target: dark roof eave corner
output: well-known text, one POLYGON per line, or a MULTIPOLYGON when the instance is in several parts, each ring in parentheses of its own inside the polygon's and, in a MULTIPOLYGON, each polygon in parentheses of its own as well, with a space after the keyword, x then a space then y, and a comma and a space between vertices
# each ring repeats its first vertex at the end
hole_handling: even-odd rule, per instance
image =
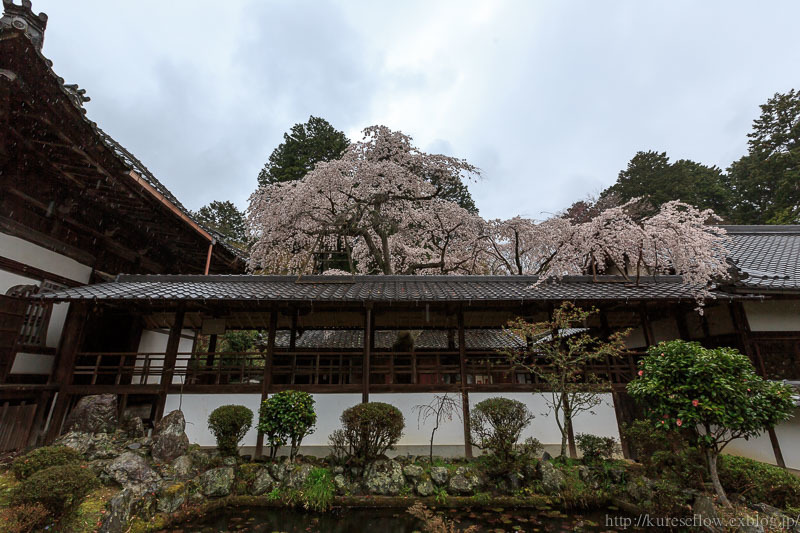
POLYGON ((33 14, 31 0, 22 0, 20 5, 16 4, 13 0, 3 0, 3 13, 0 19, 0 30, 11 29, 23 32, 31 41, 36 49, 40 51, 43 45, 48 16, 45 13, 33 14))

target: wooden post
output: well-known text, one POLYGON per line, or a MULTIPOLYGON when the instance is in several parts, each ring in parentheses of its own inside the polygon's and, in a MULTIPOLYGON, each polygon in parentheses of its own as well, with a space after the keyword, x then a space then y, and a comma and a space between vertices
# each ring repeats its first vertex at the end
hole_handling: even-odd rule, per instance
POLYGON ((370 368, 371 350, 372 344, 371 340, 372 336, 372 311, 371 307, 367 307, 365 313, 364 327, 363 344, 362 381, 362 403, 369 403, 370 368))
POLYGON ((640 316, 643 332, 645 339, 647 347, 652 346, 656 344, 653 331, 649 320, 647 314, 647 309, 646 304, 642 303, 639 308, 640 316))
POLYGON ((461 391, 462 405, 462 417, 464 437, 465 455, 468 458, 472 458, 471 430, 470 423, 470 413, 469 398, 467 388, 466 355, 465 329, 463 311, 459 310, 457 315, 458 325, 458 338, 460 371, 461 391))
MULTIPOLYGON (((277 310, 272 309, 270 316, 267 347, 264 365, 264 372, 262 382, 261 402, 259 405, 259 412, 256 416, 260 416, 260 406, 268 397, 271 383, 272 371, 277 325, 277 310)), ((257 439, 255 457, 259 458, 263 456, 264 433, 259 430, 257 434, 257 439)))
MULTIPOLYGON (((46 436, 46 442, 52 442, 59 436, 70 399, 66 389, 71 383, 76 357, 82 344, 85 325, 88 312, 88 306, 84 301, 70 303, 66 320, 62 332, 62 338, 54 362, 49 382, 58 386, 58 391, 52 415, 46 436)), ((33 430, 38 432, 38 427, 33 430)))
POLYGON ((177 355, 181 338, 185 314, 185 306, 181 303, 175 312, 173 324, 170 329, 162 371, 160 386, 160 391, 157 400, 154 416, 153 423, 157 422, 163 417, 168 389, 172 383, 175 367, 177 355))
MULTIPOLYGON (((758 346, 755 346, 755 351, 750 339, 750 327, 743 306, 741 302, 731 302, 731 316, 742 346, 751 361, 756 363, 754 366, 763 379, 767 379, 765 367, 758 346)), ((782 468, 786 468, 786 465, 777 435, 774 428, 768 428, 768 433, 775 458, 776 464, 782 468)))

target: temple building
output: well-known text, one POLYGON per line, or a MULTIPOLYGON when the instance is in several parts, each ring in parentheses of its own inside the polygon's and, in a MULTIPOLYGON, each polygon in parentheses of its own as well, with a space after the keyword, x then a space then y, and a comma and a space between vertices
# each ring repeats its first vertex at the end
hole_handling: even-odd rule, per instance
MULTIPOLYGON (((561 441, 554 420, 546 411, 546 385, 509 363, 503 349, 536 347, 504 330, 510 319, 546 320, 554 308, 567 301, 599 311, 577 329, 601 336, 630 327, 625 357, 598 362, 589 369, 608 385, 596 413, 577 417, 575 432, 621 437, 620 426, 636 418, 637 407, 624 390, 646 348, 661 341, 682 338, 710 346, 733 346, 748 355, 759 373, 772 380, 800 381, 800 226, 729 226, 731 273, 714 287, 700 315, 694 293, 678 276, 647 277, 636 284, 619 276, 574 276, 539 284, 530 276, 245 276, 243 253, 197 221, 141 163, 85 116, 85 92, 59 78, 41 51, 47 18, 33 13, 27 1, 21 6, 6 0, 0 25, 0 361, 0 451, 55 440, 70 409, 80 397, 92 394, 116 394, 121 415, 140 416, 150 426, 173 408, 184 410, 190 440, 206 446, 215 442, 206 428, 207 415, 220 404, 243 404, 257 412, 261 399, 285 389, 306 390, 316 397, 317 431, 304 441, 307 453, 324 453, 342 410, 359 402, 382 401, 398 406, 406 417, 406 432, 395 453, 417 453, 428 443, 429 430, 418 426, 414 408, 445 392, 460 398, 463 413, 436 433, 440 454, 470 454, 468 412, 479 401, 498 394, 524 401, 537 417, 526 432, 548 445, 561 441), (226 332, 251 332, 255 342, 246 350, 217 349, 226 332)), ((800 421, 796 417, 759 438, 730 445, 729 452, 800 469, 800 421)), ((245 446, 260 448, 263 440, 254 430, 245 437, 245 446)))

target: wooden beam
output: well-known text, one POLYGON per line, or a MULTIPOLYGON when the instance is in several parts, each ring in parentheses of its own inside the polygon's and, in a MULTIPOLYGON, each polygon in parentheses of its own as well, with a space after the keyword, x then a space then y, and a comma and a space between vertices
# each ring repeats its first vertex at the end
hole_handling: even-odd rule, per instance
POLYGON ((459 310, 457 315, 458 327, 459 360, 460 366, 461 395, 462 403, 462 419, 465 450, 465 456, 470 459, 473 455, 472 452, 470 414, 469 397, 467 389, 466 356, 466 346, 465 337, 464 318, 463 311, 459 310))
POLYGON ((70 287, 74 287, 82 285, 82 283, 45 270, 40 269, 5 257, 0 257, 0 269, 17 274, 21 276, 32 278, 38 280, 48 280, 70 287))
MULTIPOLYGON (((272 366, 275 350, 275 342, 277 326, 277 312, 274 308, 270 314, 267 348, 264 365, 264 372, 262 380, 261 401, 259 405, 259 415, 261 405, 268 397, 270 390, 272 371, 272 366)), ((263 454, 264 434, 259 430, 257 434, 257 439, 255 457, 261 457, 263 454)))
MULTIPOLYGON (((731 302, 730 306, 731 316, 735 329, 739 336, 741 345, 752 362, 755 361, 757 371, 763 379, 767 379, 765 367, 763 360, 761 356, 759 347, 751 342, 750 337, 751 330, 743 306, 741 302, 731 302)), ((777 435, 774 428, 768 428, 768 433, 776 462, 776 464, 782 468, 786 468, 786 465, 777 435)))
POLYGON ((653 346, 656 344, 654 335, 650 321, 647 312, 647 308, 645 303, 641 303, 639 307, 639 311, 641 323, 647 347, 653 346))
POLYGON ((185 316, 185 305, 181 303, 178 307, 175 312, 173 325, 170 330, 165 353, 164 366, 161 378, 160 387, 160 391, 157 400, 153 423, 156 423, 163 417, 167 395, 173 379, 177 355, 181 338, 181 334, 185 316))
POLYGON ((46 442, 53 442, 60 434, 71 396, 65 390, 71 383, 75 361, 79 350, 82 344, 86 321, 89 309, 86 302, 71 302, 62 331, 61 341, 55 358, 49 382, 57 386, 60 391, 56 398, 52 416, 47 431, 46 442))
POLYGON ((372 307, 367 307, 364 316, 363 354, 362 371, 362 403, 369 403, 370 370, 372 341, 372 307))

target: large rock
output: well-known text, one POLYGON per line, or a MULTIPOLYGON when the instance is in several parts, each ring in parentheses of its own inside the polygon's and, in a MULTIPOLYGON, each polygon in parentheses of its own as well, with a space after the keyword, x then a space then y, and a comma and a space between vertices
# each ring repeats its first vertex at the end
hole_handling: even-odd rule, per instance
POLYGON ((403 467, 403 472, 406 477, 413 481, 419 480, 424 474, 424 470, 421 466, 410 464, 403 467))
POLYGON ((208 497, 220 497, 229 495, 231 491, 231 487, 234 481, 235 473, 233 467, 222 467, 212 469, 207 471, 197 478, 201 492, 208 497))
POLYGON ((692 508, 693 514, 699 517, 704 526, 704 530, 714 533, 723 531, 722 526, 721 528, 722 520, 711 498, 705 495, 697 495, 693 503, 692 508), (717 528, 716 523, 721 526, 717 528))
POLYGON ((453 494, 464 495, 471 495, 479 485, 480 481, 479 477, 475 471, 466 467, 458 467, 454 474, 450 479, 448 485, 448 491, 453 494))
POLYGON ((113 433, 117 426, 117 400, 115 394, 101 394, 82 397, 68 417, 65 426, 65 432, 102 433, 113 433))
POLYGON ((88 433, 72 431, 60 436, 56 441, 55 444, 69 447, 78 451, 89 461, 94 461, 100 459, 110 459, 116 457, 122 453, 122 449, 114 439, 112 435, 105 433, 88 433))
POLYGON ((432 467, 430 471, 431 478, 435 484, 439 485, 443 485, 447 484, 449 477, 449 472, 447 468, 443 467, 432 467))
POLYGON ((185 421, 183 413, 179 410, 175 410, 165 416, 155 424, 151 453, 154 460, 161 463, 169 463, 178 457, 185 454, 189 447, 189 440, 185 433, 185 421))
POLYGON ((415 490, 418 495, 424 497, 431 496, 434 492, 434 486, 430 479, 426 477, 416 482, 415 486, 415 490))
POLYGON ((191 458, 189 455, 182 455, 173 461, 170 466, 175 476, 180 479, 189 479, 195 476, 196 471, 191 458))
POLYGON ((178 483, 167 484, 162 487, 158 494, 158 499, 157 508, 159 512, 168 513, 173 513, 186 502, 187 492, 187 488, 185 484, 180 482, 178 483))
POLYGON ((549 461, 540 461, 539 468, 542 481, 542 486, 546 494, 556 494, 560 492, 565 483, 565 475, 549 461))
POLYGON ((250 491, 252 495, 258 496, 270 491, 275 484, 275 481, 270 474, 268 468, 260 468, 255 475, 250 491))
POLYGON ((128 523, 133 516, 146 520, 153 514, 155 506, 155 499, 151 492, 140 486, 133 486, 124 489, 115 495, 108 503, 104 521, 99 529, 99 533, 120 533, 128 530, 128 523))
POLYGON ((127 416, 122 420, 121 428, 125 433, 129 439, 138 439, 146 436, 146 433, 142 419, 140 417, 132 416, 127 416))
POLYGON ((124 487, 128 487, 132 485, 139 485, 150 486, 160 481, 160 477, 148 464, 141 456, 133 452, 126 452, 121 455, 106 465, 105 472, 118 483, 124 487))
POLYGON ((367 489, 371 494, 386 495, 399 495, 405 485, 405 480, 402 467, 398 462, 389 460, 378 460, 371 464, 367 469, 365 477, 365 482, 367 489))
POLYGON ((307 479, 314 467, 309 464, 302 464, 296 466, 290 470, 288 478, 285 478, 285 483, 288 488, 293 489, 300 490, 304 488, 307 479))

